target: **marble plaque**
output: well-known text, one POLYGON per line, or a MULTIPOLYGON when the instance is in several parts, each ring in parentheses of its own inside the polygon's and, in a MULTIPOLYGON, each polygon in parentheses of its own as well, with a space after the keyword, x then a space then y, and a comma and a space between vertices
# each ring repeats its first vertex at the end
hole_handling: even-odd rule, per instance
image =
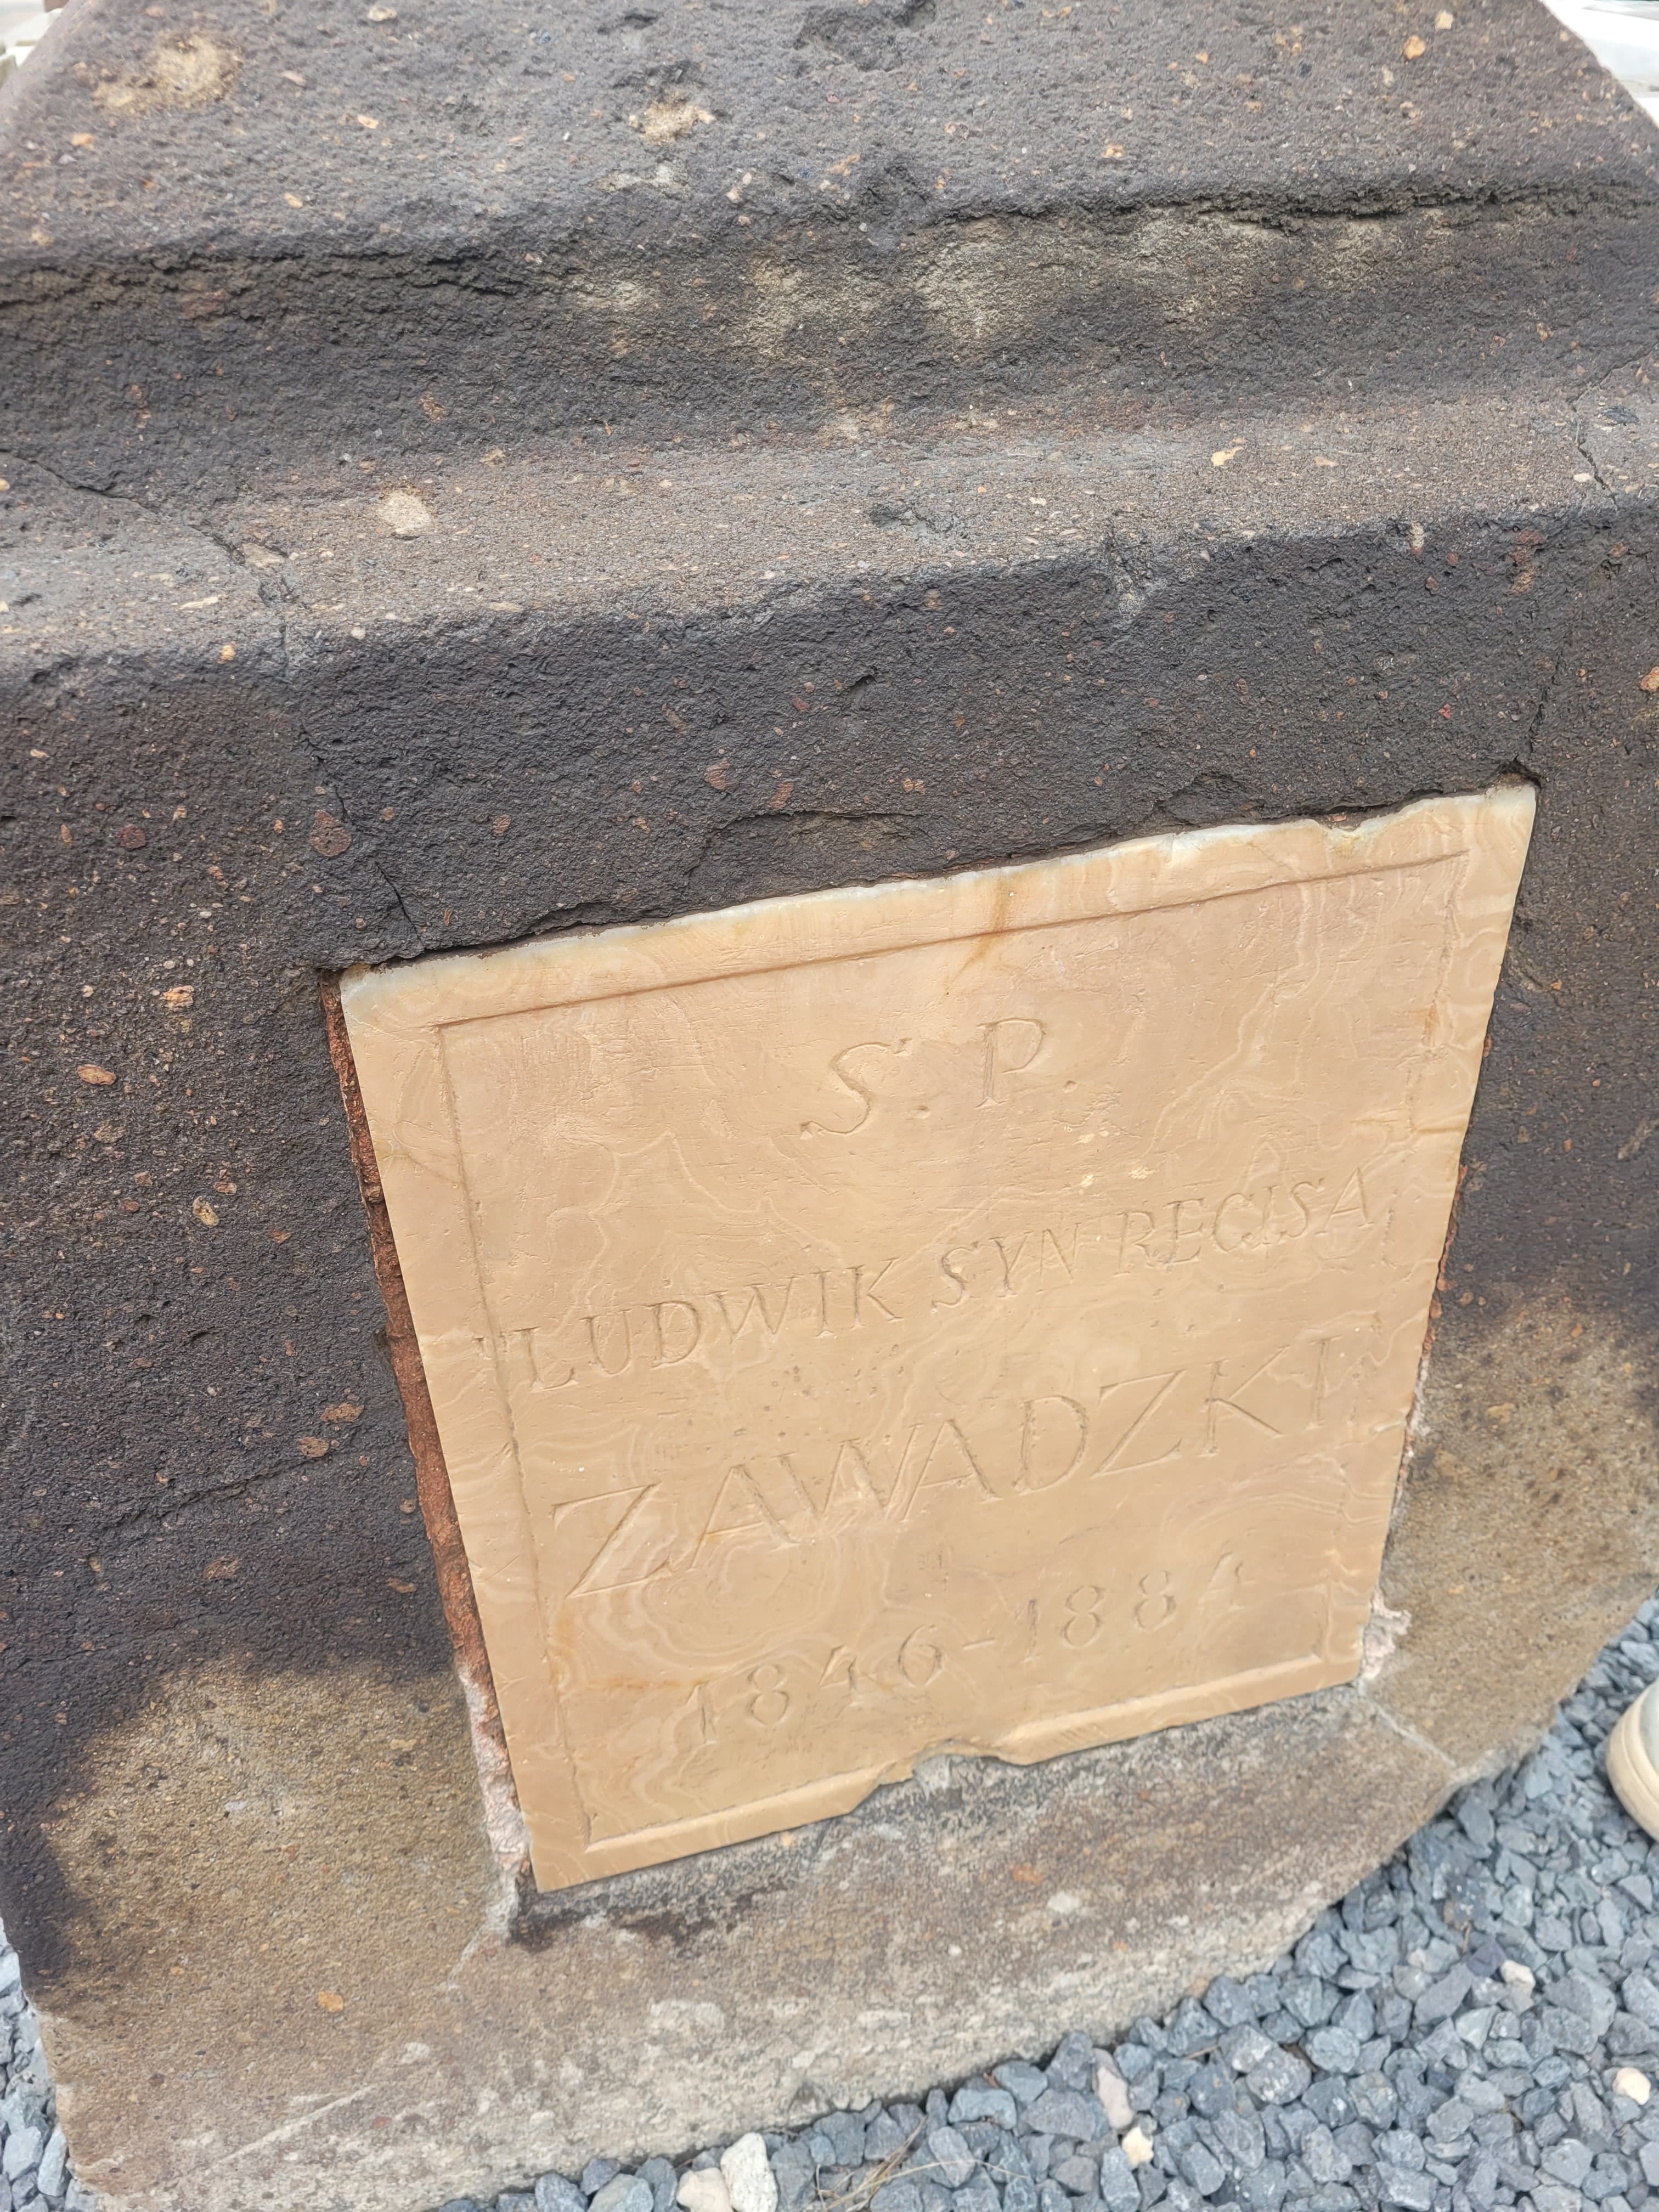
POLYGON ((1358 1671, 1492 994, 1532 820, 1532 792, 1518 784, 1349 823, 1218 828, 946 878, 850 889, 352 975, 342 998, 541 1885, 556 1887, 831 1814, 930 1754, 976 1753, 1022 1762, 1347 1680, 1358 1671))

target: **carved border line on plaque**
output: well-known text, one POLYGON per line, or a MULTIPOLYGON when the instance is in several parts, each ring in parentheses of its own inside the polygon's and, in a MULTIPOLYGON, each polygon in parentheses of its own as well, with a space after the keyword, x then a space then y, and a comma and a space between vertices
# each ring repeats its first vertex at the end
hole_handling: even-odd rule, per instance
POLYGON ((1344 826, 1300 823, 1146 839, 1027 866, 787 899, 348 976, 341 997, 453 1491, 538 1881, 552 1887, 826 1815, 943 1748, 1030 1760, 1351 1678, 1376 1574, 1480 1050, 1532 819, 1532 792, 1518 784, 1344 826))

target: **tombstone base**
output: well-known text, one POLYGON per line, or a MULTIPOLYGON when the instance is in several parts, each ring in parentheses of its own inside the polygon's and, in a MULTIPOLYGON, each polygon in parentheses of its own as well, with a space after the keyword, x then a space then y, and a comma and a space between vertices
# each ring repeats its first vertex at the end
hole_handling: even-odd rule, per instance
POLYGON ((831 1822, 569 1891, 515 1894, 483 1838, 465 1711, 452 1676, 395 1683, 368 1667, 263 1681, 225 1669, 173 1675, 147 1711, 103 1741, 52 1839, 77 1899, 78 1959, 49 1990, 43 2027, 79 2172, 115 2212, 310 2212, 319 2204, 385 2212, 515 2185, 552 2166, 668 2152, 949 2081, 1012 2053, 1037 2054, 1073 2025, 1105 2034, 1220 1973, 1260 1968, 1467 1779, 1515 1758, 1659 1577, 1653 1425, 1618 1335, 1560 1301, 1510 1318, 1477 1352, 1437 1358, 1418 1461, 1384 1569, 1383 1603, 1410 1620, 1397 1651, 1380 1615, 1371 1680, 1024 1769, 988 1760, 943 1760, 831 1822))

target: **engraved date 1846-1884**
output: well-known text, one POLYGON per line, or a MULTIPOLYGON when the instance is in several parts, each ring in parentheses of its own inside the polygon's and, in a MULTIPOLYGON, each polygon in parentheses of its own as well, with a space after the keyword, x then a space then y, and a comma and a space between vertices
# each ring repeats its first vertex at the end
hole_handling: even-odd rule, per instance
POLYGON ((856 1649, 836 1641, 781 1652, 757 1663, 694 1681, 684 1701, 696 1742, 711 1747, 735 1727, 765 1730, 823 1726, 859 1704, 921 1695, 951 1668, 964 1668, 978 1653, 994 1654, 994 1664, 1036 1665, 1045 1644, 1060 1645, 1066 1653, 1085 1653, 1115 1619, 1126 1618, 1149 1638, 1173 1628, 1185 1602, 1202 1607, 1231 1605, 1240 1596, 1243 1563, 1236 1553, 1225 1551, 1185 1590, 1166 1568, 1154 1567, 1127 1577, 1121 1589, 1087 1582, 1056 1595, 1027 1597, 1004 1618, 984 1620, 988 1634, 969 1636, 956 1624, 933 1620, 856 1649))

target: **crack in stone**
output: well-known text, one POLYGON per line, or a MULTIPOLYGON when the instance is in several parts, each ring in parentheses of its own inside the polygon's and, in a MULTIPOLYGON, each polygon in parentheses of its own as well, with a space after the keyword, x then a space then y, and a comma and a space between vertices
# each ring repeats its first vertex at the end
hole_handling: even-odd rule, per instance
MULTIPOLYGON (((317 777, 324 781, 338 820, 346 828, 354 846, 361 845, 361 856, 386 888, 413 939, 413 951, 402 953, 401 957, 416 957, 431 949, 409 908, 399 886, 380 859, 371 836, 361 829, 352 817, 337 784, 314 749, 308 745, 305 748, 317 777)), ((353 964, 343 961, 342 967, 353 964)))
POLYGON ((1474 1778, 1476 1770, 1462 1768, 1451 1756, 1420 1730, 1392 1712, 1384 1703, 1369 1697, 1367 1702, 1384 1724, 1404 1741, 1418 1750, 1442 1769, 1449 1783, 1453 1785, 1474 1778))
POLYGON ((0 454, 8 464, 35 470, 70 495, 131 507, 149 520, 201 538, 239 567, 246 567, 236 548, 210 525, 166 507, 151 505, 131 493, 115 491, 77 481, 50 464, 15 447, 0 454))
POLYGON ((1592 396, 1604 388, 1612 379, 1632 377, 1652 356, 1650 349, 1644 349, 1629 360, 1610 362, 1583 385, 1573 401, 1571 413, 1575 446, 1592 473, 1597 487, 1611 499, 1618 499, 1618 488, 1604 477, 1598 458, 1590 440, 1593 425, 1584 420, 1584 410, 1592 396))
POLYGON ((126 1511, 106 1517, 98 1524, 104 1535, 119 1537, 138 1534, 154 1538, 198 1507, 215 1505, 276 1482, 290 1470, 282 1466, 266 1466, 220 1482, 204 1485, 194 1490, 152 1502, 146 1500, 126 1511))

